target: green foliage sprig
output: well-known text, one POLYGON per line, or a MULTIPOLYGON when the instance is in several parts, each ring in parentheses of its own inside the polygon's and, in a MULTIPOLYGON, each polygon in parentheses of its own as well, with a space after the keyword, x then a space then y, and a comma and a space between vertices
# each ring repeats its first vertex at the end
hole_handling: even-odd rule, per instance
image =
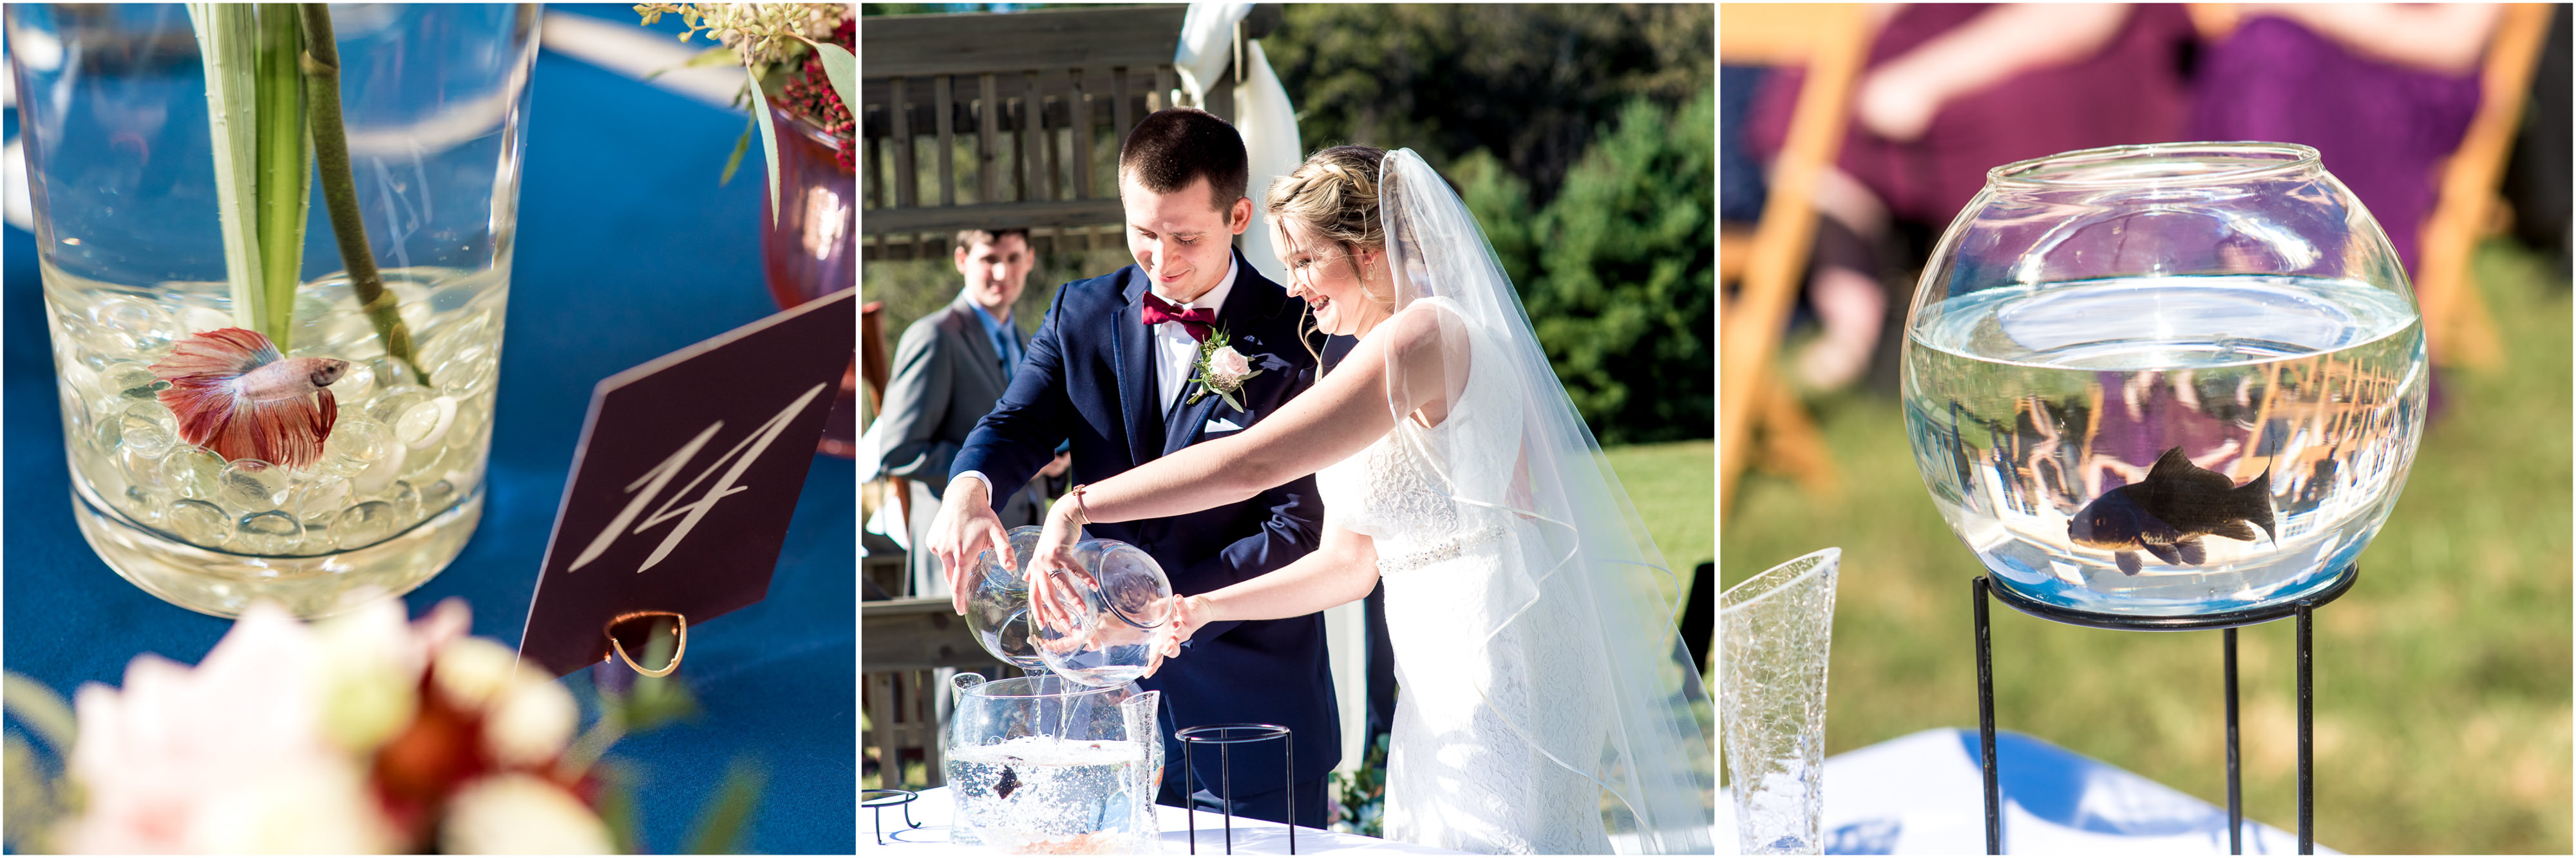
POLYGON ((746 99, 752 108, 750 126, 738 140, 720 181, 729 181, 739 165, 754 131, 758 133, 764 155, 773 221, 777 214, 780 185, 776 133, 766 120, 772 96, 783 92, 787 76, 799 67, 809 53, 821 64, 834 94, 844 106, 855 105, 856 55, 849 49, 827 41, 850 17, 852 5, 833 3, 726 3, 692 4, 648 3, 634 6, 644 25, 657 24, 663 15, 678 15, 686 29, 677 37, 684 42, 701 33, 722 43, 699 54, 681 67, 718 65, 730 61, 746 69, 747 83, 735 101, 739 107, 746 99))

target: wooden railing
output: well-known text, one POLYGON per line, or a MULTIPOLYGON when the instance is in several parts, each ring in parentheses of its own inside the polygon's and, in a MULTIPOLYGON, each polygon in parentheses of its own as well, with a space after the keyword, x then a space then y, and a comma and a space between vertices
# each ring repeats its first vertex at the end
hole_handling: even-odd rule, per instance
MULTIPOLYGON (((1178 80, 1172 64, 1187 7, 1177 5, 871 17, 862 32, 862 253, 867 260, 945 257, 950 236, 959 229, 1029 229, 1036 252, 1116 246, 1121 219, 1113 167, 1128 130, 1147 114, 1174 105, 1178 80)), ((1240 57, 1244 40, 1266 34, 1281 19, 1277 6, 1264 4, 1236 27, 1234 56, 1240 57)), ((1197 106, 1232 119, 1232 87, 1217 84, 1197 106)))
POLYGON ((1186 7, 1173 6, 875 17, 863 29, 863 230, 865 259, 899 259, 944 256, 949 235, 960 229, 1031 228, 1033 249, 1047 254, 1062 240, 1086 247, 1110 238, 1121 219, 1112 175, 1100 168, 1104 146, 1110 161, 1137 119, 1168 105, 1175 82, 1172 61, 1186 7))
POLYGON ((974 640, 963 618, 954 613, 951 600, 943 596, 862 603, 862 702, 869 721, 862 752, 878 761, 881 786, 921 789, 944 784, 940 716, 948 708, 941 702, 950 691, 934 682, 940 668, 975 670, 990 678, 1003 678, 1005 670, 974 640), (925 781, 906 782, 905 763, 917 759, 925 763, 925 781))

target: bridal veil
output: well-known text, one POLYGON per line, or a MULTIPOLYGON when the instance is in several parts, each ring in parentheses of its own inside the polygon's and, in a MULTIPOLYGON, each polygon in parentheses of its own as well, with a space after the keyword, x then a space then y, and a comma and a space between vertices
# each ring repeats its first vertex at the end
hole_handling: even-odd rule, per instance
POLYGON ((1715 782, 1710 701, 1676 628, 1687 583, 1664 562, 1594 438, 1561 386, 1508 276, 1463 201, 1433 169, 1408 148, 1387 153, 1380 168, 1381 214, 1399 311, 1418 299, 1444 298, 1457 312, 1440 314, 1446 383, 1424 400, 1401 388, 1410 379, 1440 376, 1391 366, 1387 379, 1392 402, 1454 401, 1465 387, 1460 372, 1502 374, 1479 382, 1506 384, 1518 421, 1483 415, 1472 424, 1517 435, 1518 454, 1510 462, 1486 461, 1470 438, 1432 444, 1426 452, 1439 489, 1459 504, 1495 510, 1534 524, 1535 545, 1511 591, 1517 607, 1497 614, 1481 632, 1489 639, 1542 613, 1550 635, 1537 645, 1560 649, 1542 662, 1561 666, 1570 652, 1585 669, 1533 678, 1558 688, 1548 698, 1589 712, 1580 730, 1513 717, 1512 733, 1555 764, 1597 784, 1603 824, 1615 849, 1653 854, 1712 853, 1715 782), (1511 468, 1507 480, 1465 470, 1511 468), (1486 341, 1468 366, 1471 337, 1486 341), (1573 639, 1553 638, 1569 628, 1573 639))

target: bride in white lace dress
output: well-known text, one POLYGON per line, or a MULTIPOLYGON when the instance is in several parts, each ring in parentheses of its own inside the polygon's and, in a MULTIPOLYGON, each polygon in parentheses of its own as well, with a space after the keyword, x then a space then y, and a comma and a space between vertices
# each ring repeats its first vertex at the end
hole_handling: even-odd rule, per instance
POLYGON ((1314 472, 1326 513, 1319 550, 1273 573, 1178 599, 1162 632, 1161 656, 1183 657, 1182 641, 1233 621, 1297 616, 1361 598, 1383 580, 1399 690, 1387 771, 1385 834, 1393 839, 1481 853, 1711 853, 1714 777, 1705 695, 1673 628, 1680 591, 1553 374, 1508 281, 1457 195, 1413 153, 1346 146, 1322 151, 1271 187, 1268 202, 1293 295, 1307 301, 1322 332, 1359 337, 1358 345, 1309 391, 1234 437, 1205 441, 1100 483, 1078 487, 1051 511, 1035 564, 1060 569, 1082 523, 1175 515, 1235 501, 1314 472))

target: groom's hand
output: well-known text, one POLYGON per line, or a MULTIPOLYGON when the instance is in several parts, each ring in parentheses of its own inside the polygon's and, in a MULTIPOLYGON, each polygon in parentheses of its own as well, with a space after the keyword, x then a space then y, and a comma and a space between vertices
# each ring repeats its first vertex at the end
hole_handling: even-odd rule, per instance
POLYGON ((940 562, 951 590, 954 611, 963 616, 979 570, 974 564, 976 557, 986 550, 991 550, 1008 569, 1016 560, 1008 546, 1006 533, 990 504, 989 488, 983 480, 970 478, 951 482, 930 528, 928 548, 940 562))

